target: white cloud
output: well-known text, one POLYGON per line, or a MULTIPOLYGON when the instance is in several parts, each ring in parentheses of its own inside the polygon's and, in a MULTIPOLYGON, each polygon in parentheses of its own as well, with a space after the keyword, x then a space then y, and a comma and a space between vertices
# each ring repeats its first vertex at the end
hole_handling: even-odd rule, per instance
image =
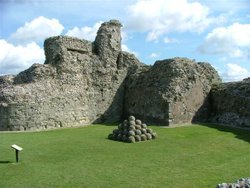
POLYGON ((122 50, 133 54, 137 57, 139 56, 137 52, 131 50, 126 44, 122 44, 121 46, 122 50))
POLYGON ((128 47, 127 45, 123 44, 122 43, 121 47, 123 51, 131 52, 131 51, 128 47))
POLYGON ((227 56, 234 57, 246 57, 250 58, 250 24, 245 24, 235 23, 227 27, 221 27, 213 29, 210 33, 206 36, 205 41, 199 48, 200 52, 210 54, 229 55, 227 56))
POLYGON ((189 2, 186 0, 141 0, 136 2, 136 3, 129 7, 129 20, 127 27, 132 30, 145 32, 149 32, 147 39, 148 41, 157 40, 160 35, 171 32, 184 32, 188 31, 193 32, 201 32, 209 26, 216 19, 208 17, 209 13, 209 8, 197 2, 189 2))
POLYGON ((9 74, 16 74, 21 71, 28 68, 34 63, 43 63, 45 59, 44 52, 44 50, 40 48, 37 44, 33 42, 25 45, 19 45, 15 46, 2 39, 0 39, 0 75, 9 74))
POLYGON ((82 39, 91 40, 89 41, 94 41, 95 38, 98 30, 101 25, 103 22, 101 21, 96 23, 92 26, 94 27, 90 27, 86 26, 81 28, 75 27, 67 32, 65 35, 70 36, 76 37, 82 39))
POLYGON ((224 73, 223 71, 221 75, 223 79, 223 80, 227 82, 232 81, 239 81, 244 79, 245 78, 250 76, 250 72, 246 69, 242 67, 237 64, 234 64, 230 63, 226 65, 226 70, 224 73))
POLYGON ((122 41, 125 41, 129 39, 130 38, 126 32, 122 29, 121 28, 121 33, 122 41))
POLYGON ((236 12, 240 11, 249 10, 250 2, 247 0, 215 0, 217 1, 209 0, 197 0, 205 4, 214 11, 225 12, 236 12))
MULTIPOLYGON (((83 28, 75 27, 73 29, 66 31, 68 32, 64 35, 75 37, 82 39, 85 39, 90 41, 94 41, 98 30, 103 22, 104 21, 100 21, 96 23, 91 27, 87 26, 81 27, 83 28)), ((121 36, 123 41, 125 41, 129 39, 130 37, 122 28, 121 31, 121 36)))
POLYGON ((158 53, 152 53, 148 56, 151 58, 156 58, 160 56, 158 53))
POLYGON ((26 44, 32 42, 38 42, 42 41, 46 38, 51 36, 60 35, 62 32, 64 28, 57 19, 49 19, 42 16, 41 16, 34 19, 30 22, 26 22, 25 25, 17 29, 17 31, 10 36, 10 40, 15 42, 18 43, 26 44))
POLYGON ((177 39, 173 38, 166 37, 163 39, 164 43, 178 43, 179 41, 177 39))

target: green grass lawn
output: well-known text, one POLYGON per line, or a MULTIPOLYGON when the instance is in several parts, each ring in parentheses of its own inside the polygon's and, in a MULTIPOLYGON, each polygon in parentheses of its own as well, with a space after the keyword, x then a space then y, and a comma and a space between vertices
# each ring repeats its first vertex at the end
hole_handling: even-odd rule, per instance
POLYGON ((204 126, 200 125, 172 128, 167 128, 152 126, 151 128, 158 134, 158 138, 154 140, 131 144, 113 141, 107 139, 108 134, 111 133, 115 126, 96 125, 87 127, 66 129, 38 132, 8 133, 0 133, 0 188, 23 187, 42 188, 49 187, 114 188, 120 187, 129 188, 157 188, 155 187, 172 188, 215 187, 217 183, 234 181, 241 177, 250 177, 250 131, 227 128, 216 128, 216 126, 204 126), (14 151, 9 147, 14 143, 24 148, 20 155, 20 162, 15 164, 15 158, 14 151))

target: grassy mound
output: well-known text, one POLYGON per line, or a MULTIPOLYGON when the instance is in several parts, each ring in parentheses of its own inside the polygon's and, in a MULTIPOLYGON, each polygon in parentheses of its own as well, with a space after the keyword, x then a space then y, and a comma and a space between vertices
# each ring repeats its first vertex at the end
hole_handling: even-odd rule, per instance
POLYGON ((142 142, 135 144, 129 144, 110 140, 106 137, 116 126, 109 126, 97 125, 80 128, 64 129, 41 132, 7 133, 0 133, 0 187, 96 187, 150 187, 154 188, 159 187, 214 187, 221 182, 230 182, 241 177, 249 176, 250 169, 249 165, 250 157, 250 131, 246 131, 229 128, 217 128, 214 126, 203 126, 199 125, 175 128, 152 127, 158 133, 158 138, 153 142, 142 142), (19 145, 25 149, 20 154, 20 162, 16 165, 14 152, 9 146, 14 143, 19 145))

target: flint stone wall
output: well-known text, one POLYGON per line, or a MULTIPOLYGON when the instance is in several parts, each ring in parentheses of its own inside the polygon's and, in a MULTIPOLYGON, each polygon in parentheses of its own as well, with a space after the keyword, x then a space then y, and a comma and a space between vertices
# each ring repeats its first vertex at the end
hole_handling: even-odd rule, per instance
POLYGON ((144 68, 127 78, 125 93, 125 114, 127 115, 132 114, 146 122, 157 123, 167 125, 190 123, 194 121, 206 121, 209 116, 209 105, 207 97, 213 84, 221 82, 220 78, 214 68, 208 63, 196 63, 195 61, 185 58, 174 58, 161 61, 157 61, 152 67, 144 68))
POLYGON ((211 114, 211 119, 210 121, 214 123, 224 124, 232 126, 243 127, 250 128, 250 77, 239 82, 223 83, 214 86, 211 92, 211 107, 212 105, 211 114))
POLYGON ((62 36, 48 38, 44 44, 46 59, 45 64, 34 64, 28 69, 15 76, 8 75, 0 77, 0 130, 36 130, 52 128, 84 125, 93 123, 116 122, 132 114, 138 117, 144 122, 165 125, 181 124, 197 121, 209 121, 236 124, 242 126, 249 126, 249 80, 239 83, 221 84, 221 80, 213 67, 207 63, 198 63, 186 58, 175 58, 159 61, 152 66, 142 64, 134 55, 121 51, 121 24, 116 19, 102 24, 97 33, 97 37, 93 43, 75 38, 62 36), (210 92, 214 84, 218 85, 210 92), (230 120, 223 117, 230 117, 230 120), (233 105, 229 103, 233 101, 233 105))
POLYGON ((121 25, 118 21, 112 20, 105 23, 100 27, 96 40, 92 43, 88 41, 70 37, 64 37, 60 36, 47 39, 44 44, 45 50, 46 60, 44 65, 34 64, 28 69, 20 73, 16 76, 6 76, 0 77, 0 130, 35 130, 59 127, 76 126, 102 122, 110 122, 119 121, 122 115, 123 105, 124 81, 129 71, 134 69, 141 64, 134 55, 121 51, 121 42, 120 29, 121 25))

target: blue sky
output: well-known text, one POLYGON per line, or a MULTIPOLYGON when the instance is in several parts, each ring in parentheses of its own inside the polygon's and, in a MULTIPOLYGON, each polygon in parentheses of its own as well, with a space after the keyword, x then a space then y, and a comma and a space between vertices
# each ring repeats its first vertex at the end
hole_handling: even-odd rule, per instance
POLYGON ((208 62, 212 64, 220 74, 224 81, 237 81, 250 76, 250 0, 135 0, 20 0, 0 0, 0 75, 11 74, 15 74, 29 67, 34 63, 44 63, 43 41, 46 37, 57 35, 68 35, 87 39, 93 41, 98 28, 103 21, 108 21, 111 19, 119 19, 123 25, 122 34, 123 39, 122 44, 123 50, 133 53, 143 62, 147 64, 152 64, 157 60, 175 57, 186 57, 199 61, 208 62))

